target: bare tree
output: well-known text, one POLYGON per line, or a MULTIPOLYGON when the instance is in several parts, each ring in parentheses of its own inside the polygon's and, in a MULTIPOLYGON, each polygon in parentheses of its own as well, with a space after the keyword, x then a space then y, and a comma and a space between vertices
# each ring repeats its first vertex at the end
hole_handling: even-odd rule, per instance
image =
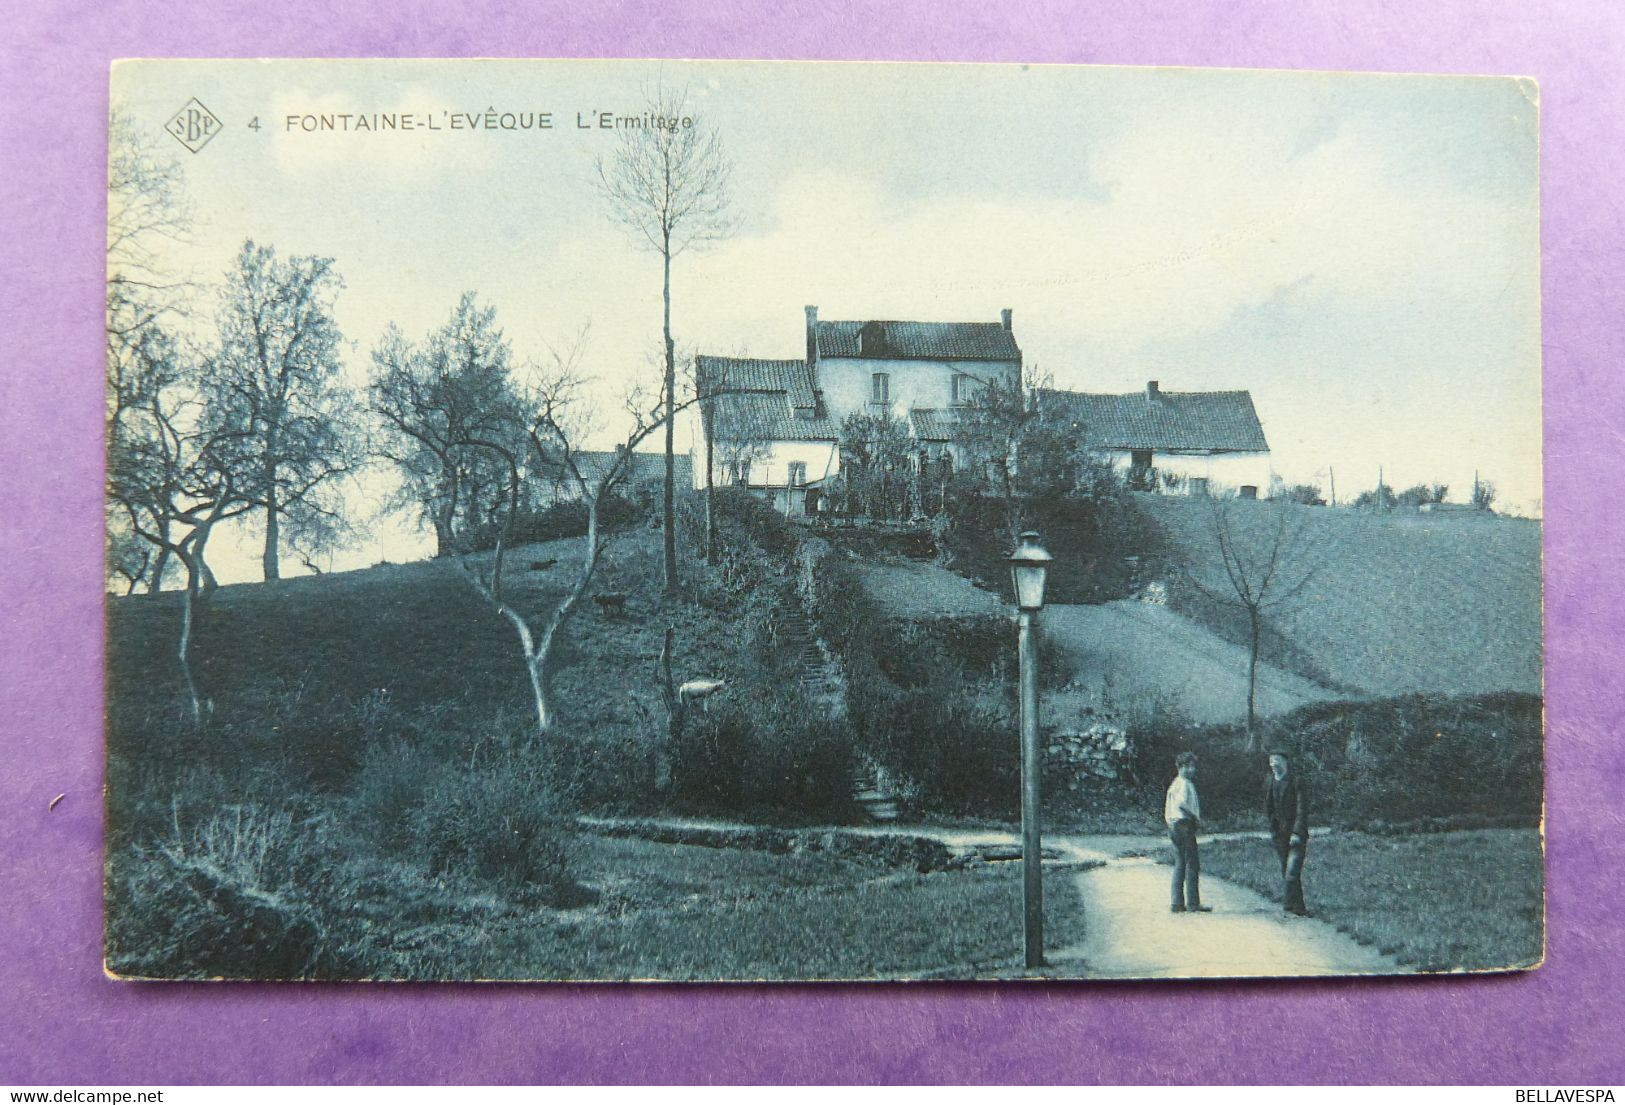
POLYGON ((1222 604, 1243 610, 1248 618, 1249 644, 1247 726, 1249 751, 1258 749, 1256 698, 1258 668, 1266 613, 1294 599, 1312 581, 1318 569, 1317 554, 1309 547, 1304 508, 1282 502, 1247 502, 1216 498, 1211 501, 1211 530, 1222 565, 1222 581, 1213 586, 1187 570, 1186 577, 1201 593, 1222 604))
POLYGON ((663 318, 665 467, 663 515, 664 543, 664 583, 668 594, 678 588, 676 555, 674 431, 678 400, 676 357, 672 333, 672 262, 687 249, 703 246, 729 235, 733 226, 727 212, 731 171, 719 134, 688 113, 686 91, 656 87, 646 96, 648 125, 620 129, 617 148, 596 163, 600 188, 616 218, 640 244, 661 256, 663 277, 663 318))
POLYGON ((498 452, 473 443, 503 441, 508 453, 525 452, 525 423, 512 377, 510 348, 491 307, 481 307, 473 293, 464 293, 447 322, 418 345, 391 325, 374 351, 369 404, 381 427, 373 446, 375 454, 390 462, 404 479, 397 505, 414 507, 436 532, 436 556, 452 556, 458 548, 458 533, 490 524, 505 502, 511 469, 498 452))
POLYGON ((218 318, 219 347, 206 364, 203 383, 213 423, 238 429, 244 442, 246 470, 240 474, 264 513, 263 577, 268 581, 280 578, 280 555, 284 522, 295 542, 329 543, 344 528, 337 488, 341 479, 356 472, 362 458, 352 393, 342 382, 339 349, 342 338, 333 317, 333 299, 343 285, 329 258, 310 256, 278 257, 274 248, 245 241, 225 279, 218 318))
POLYGON ((1041 403, 1040 396, 1051 384, 1051 378, 1033 366, 1023 366, 1018 376, 996 376, 981 383, 963 405, 956 408, 955 439, 972 473, 986 482, 1003 505, 1008 539, 1013 549, 1020 533, 1029 527, 1027 516, 1031 503, 1068 494, 1075 488, 1083 463, 1080 426, 1062 399, 1041 403))
MULTIPOLYGON (((185 191, 184 171, 178 159, 162 154, 124 110, 115 108, 109 117, 109 169, 106 312, 107 434, 110 445, 119 435, 126 410, 146 407, 155 386, 154 366, 169 363, 168 351, 149 347, 170 341, 156 329, 166 316, 183 314, 189 282, 165 259, 166 246, 186 239, 193 223, 193 209, 185 191)), ((132 594, 144 581, 150 594, 159 591, 171 554, 161 545, 154 549, 129 528, 127 511, 110 502, 108 517, 109 573, 125 576, 132 594)), ((147 519, 160 528, 168 521, 147 519)))
POLYGON ((848 514, 863 513, 876 520, 904 516, 912 480, 909 470, 912 454, 912 444, 904 421, 883 413, 873 414, 856 412, 847 416, 840 426, 841 475, 848 514))
POLYGON ((144 383, 140 400, 124 409, 108 445, 108 497, 111 508, 122 515, 132 534, 151 545, 156 553, 178 559, 186 572, 176 653, 194 723, 203 724, 208 707, 198 688, 192 668, 191 647, 196 616, 216 588, 206 557, 209 540, 218 524, 254 509, 258 504, 239 475, 246 469, 247 443, 241 430, 212 421, 195 385, 197 370, 186 363, 174 343, 155 326, 140 347, 142 356, 154 360, 140 369, 144 383))
MULTIPOLYGON (((139 130, 128 113, 115 107, 109 117, 108 301, 146 308, 123 315, 121 333, 128 333, 179 307, 181 296, 190 283, 176 273, 164 254, 166 245, 186 241, 194 220, 194 210, 185 190, 184 170, 178 159, 160 152, 152 140, 139 130)), ((110 332, 114 329, 110 310, 110 332)))
POLYGON ((579 368, 581 342, 565 353, 555 351, 548 369, 535 381, 529 395, 528 451, 522 455, 493 440, 468 441, 499 456, 509 470, 508 524, 503 527, 493 554, 482 563, 469 556, 457 558, 465 577, 493 609, 511 624, 519 641, 536 708, 539 734, 546 735, 559 718, 552 686, 554 649, 568 620, 588 590, 610 538, 602 526, 603 508, 629 476, 635 449, 679 413, 698 402, 697 396, 671 406, 664 392, 652 401, 635 390, 625 403, 632 424, 604 466, 586 464, 579 444, 590 430, 581 399, 586 381, 579 368), (511 521, 520 504, 521 486, 532 468, 559 473, 577 488, 588 513, 580 565, 562 600, 538 621, 508 601, 503 584, 504 555, 511 536, 511 521))

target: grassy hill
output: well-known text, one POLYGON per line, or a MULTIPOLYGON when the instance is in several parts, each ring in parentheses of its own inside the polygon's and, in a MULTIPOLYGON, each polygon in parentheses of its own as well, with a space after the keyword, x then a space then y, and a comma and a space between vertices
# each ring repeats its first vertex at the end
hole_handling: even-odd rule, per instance
MULTIPOLYGON (((536 722, 515 631, 480 598, 449 561, 430 561, 276 582, 221 587, 199 619, 192 653, 201 694, 214 701, 214 727, 227 731, 269 726, 277 733, 237 732, 235 740, 271 740, 276 760, 318 784, 339 782, 373 738, 408 729, 433 728, 442 744, 524 735, 536 722)), ((714 610, 688 596, 661 595, 657 535, 638 530, 612 545, 595 576, 592 592, 628 594, 625 615, 605 617, 587 600, 579 606, 560 645, 555 690, 565 731, 647 737, 643 708, 659 702, 654 670, 665 626, 676 626, 674 668, 677 678, 726 677, 738 662, 744 623, 722 603, 714 610)), ((154 742, 180 730, 181 681, 174 653, 179 614, 179 594, 110 601, 108 655, 112 752, 118 757, 125 736, 154 742)), ((580 539, 572 539, 514 549, 506 575, 509 602, 536 616, 557 604, 581 560, 580 539), (545 571, 530 571, 532 562, 557 561, 545 571)), ((144 743, 143 757, 159 751, 144 743)))
MULTIPOLYGON (((1264 656, 1281 667, 1351 693, 1379 696, 1419 693, 1465 694, 1510 691, 1539 694, 1542 686, 1541 554, 1539 522, 1475 513, 1426 514, 1402 511, 1379 515, 1339 509, 1285 506, 1299 534, 1283 578, 1290 581, 1312 571, 1309 583, 1291 600, 1269 612, 1264 656)), ((1212 592, 1226 591, 1211 501, 1136 495, 1137 505, 1158 530, 1164 576, 1177 580, 1172 564, 1183 565, 1212 592)), ((1246 640, 1245 615, 1205 597, 1198 588, 1172 585, 1174 608, 1232 641, 1246 640)), ((1271 532, 1273 504, 1236 501, 1227 507, 1241 549, 1263 549, 1271 532)))

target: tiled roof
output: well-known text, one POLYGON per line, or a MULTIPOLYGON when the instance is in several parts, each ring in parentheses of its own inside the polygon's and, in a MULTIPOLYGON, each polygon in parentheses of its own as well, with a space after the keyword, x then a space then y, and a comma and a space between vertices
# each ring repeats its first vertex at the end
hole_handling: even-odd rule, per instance
POLYGON ((718 439, 740 441, 835 441, 839 434, 833 422, 825 416, 807 417, 820 407, 811 371, 804 360, 773 360, 702 355, 697 358, 699 370, 727 392, 715 400, 715 426, 718 439))
POLYGON ((814 322, 818 354, 822 357, 858 357, 892 359, 1019 361, 1021 354, 1011 332, 998 322, 985 323, 951 322, 946 323, 878 320, 872 322, 831 320, 814 322), (860 332, 866 327, 874 327, 880 338, 877 348, 860 350, 860 332))
POLYGON ((765 392, 722 395, 715 400, 715 429, 718 440, 755 442, 764 441, 836 441, 839 437, 837 426, 827 417, 798 417, 791 408, 784 392, 765 392))
POLYGON ((913 435, 916 439, 934 442, 950 442, 955 436, 959 419, 957 410, 949 409, 912 409, 909 414, 913 435))
POLYGON ((696 359, 701 373, 721 387, 731 390, 766 393, 783 392, 789 405, 801 408, 815 408, 817 404, 812 374, 804 360, 780 360, 699 355, 696 359))
MULTIPOLYGON (((664 475, 664 452, 634 452, 626 473, 625 482, 633 484, 662 479, 664 475)), ((576 454, 576 462, 583 476, 590 482, 596 482, 607 468, 615 454, 607 451, 583 451, 576 454)), ((678 487, 692 485, 692 469, 690 457, 685 453, 674 453, 674 472, 678 487)))
POLYGON ((1097 394, 1047 390, 1040 392, 1041 403, 1062 403, 1083 426, 1085 444, 1096 448, 1174 450, 1268 451, 1268 446, 1248 391, 1194 392, 1159 392, 1151 399, 1144 390, 1124 395, 1097 394))

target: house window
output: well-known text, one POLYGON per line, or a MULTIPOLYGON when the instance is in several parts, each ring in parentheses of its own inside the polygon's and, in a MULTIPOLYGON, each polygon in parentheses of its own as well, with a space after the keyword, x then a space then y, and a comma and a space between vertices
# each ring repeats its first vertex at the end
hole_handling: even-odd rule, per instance
POLYGON ((890 401, 890 390, 889 385, 890 377, 888 373, 874 373, 872 376, 871 403, 882 406, 889 405, 890 401))
POLYGON ((735 460, 731 465, 731 473, 732 481, 735 485, 744 486, 749 485, 750 469, 750 461, 747 459, 735 460))
POLYGON ((796 462, 788 462, 787 486, 794 488, 804 487, 806 483, 806 462, 796 462))
POLYGON ((952 378, 952 403, 957 406, 968 404, 973 396, 974 377, 963 373, 955 373, 952 378))
POLYGON ((1147 449, 1137 449, 1131 451, 1131 467, 1137 469, 1149 469, 1152 464, 1152 451, 1147 449))

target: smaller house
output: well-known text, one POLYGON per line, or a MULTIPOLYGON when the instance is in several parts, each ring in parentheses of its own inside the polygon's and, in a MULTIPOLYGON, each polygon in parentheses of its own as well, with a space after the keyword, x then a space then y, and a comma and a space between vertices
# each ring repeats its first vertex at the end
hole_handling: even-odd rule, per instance
MULTIPOLYGON (((737 486, 769 499, 779 511, 789 514, 805 513, 809 492, 816 495, 839 470, 839 427, 829 415, 808 363, 802 359, 782 360, 701 355, 695 359, 700 375, 728 393, 715 400, 711 418, 714 428, 714 482, 720 486, 737 486)), ((704 423, 694 444, 693 487, 705 486, 704 423)))
MULTIPOLYGON (((664 452, 637 451, 633 453, 624 470, 617 494, 633 500, 658 495, 663 485, 664 473, 664 452)), ((531 493, 532 507, 541 508, 579 499, 582 495, 578 483, 559 466, 540 473, 531 493)), ((610 451, 580 451, 575 456, 577 466, 590 487, 596 487, 618 454, 610 451)), ((690 457, 682 452, 673 456, 675 483, 680 488, 692 485, 693 477, 690 457)))
POLYGON ((1166 392, 1153 379, 1142 391, 1125 394, 1084 393, 1045 389, 1038 394, 1040 403, 1061 405, 1082 427, 1084 447, 1108 460, 1136 488, 1178 494, 1202 494, 1221 488, 1235 488, 1244 496, 1255 496, 1269 485, 1271 471, 1269 447, 1248 391, 1166 392))

